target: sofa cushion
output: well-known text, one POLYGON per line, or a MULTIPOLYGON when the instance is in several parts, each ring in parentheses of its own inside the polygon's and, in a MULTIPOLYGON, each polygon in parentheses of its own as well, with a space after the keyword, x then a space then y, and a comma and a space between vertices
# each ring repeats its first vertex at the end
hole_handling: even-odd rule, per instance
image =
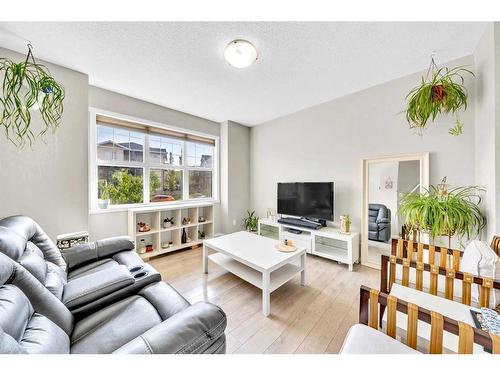
POLYGON ((44 284, 47 276, 48 267, 46 262, 41 254, 40 255, 41 251, 32 243, 28 242, 25 250, 19 258, 18 262, 25 268, 43 284, 44 284))
POLYGON ((108 353, 113 352, 127 343, 173 315, 187 308, 189 304, 178 292, 166 283, 158 282, 142 289, 138 295, 124 299, 83 319, 76 324, 72 337, 72 353, 108 353), (126 332, 122 332, 126 326, 126 332))
POLYGON ((23 335, 20 345, 28 354, 69 354, 69 338, 64 331, 49 319, 37 313, 35 313, 30 320, 23 335))
POLYGON ((29 321, 34 312, 34 310, 29 300, 17 287, 10 284, 0 286, 0 326, 5 333, 17 341, 21 340, 24 332, 29 321))
POLYGON ((154 283, 142 289, 139 294, 151 302, 155 307, 163 320, 165 320, 185 309, 190 305, 188 301, 171 286, 166 283, 154 283))
POLYGON ((71 353, 111 353, 133 339, 139 336, 154 326, 162 322, 162 318, 154 306, 146 299, 140 296, 132 296, 116 303, 87 317, 76 323, 71 340, 71 353))
POLYGON ((355 324, 349 329, 339 354, 420 354, 419 352, 377 330, 362 324, 355 324))
POLYGON ((45 280, 45 287, 53 294, 59 299, 62 299, 63 292, 66 281, 66 273, 57 266, 52 263, 48 262, 47 265, 47 274, 45 280))
POLYGON ((0 251, 12 259, 17 260, 21 257, 26 247, 26 240, 20 235, 13 231, 8 228, 4 227, 0 225, 0 251))
MULTIPOLYGON (((61 269, 66 270, 66 264, 59 250, 39 225, 32 218, 22 215, 17 215, 15 216, 10 216, 0 220, 0 227, 4 227, 22 238, 24 242, 22 248, 22 252, 26 250, 26 245, 29 241, 40 250, 45 260, 53 263, 59 266, 61 269)), ((0 249, 1 252, 3 252, 11 258, 17 261, 22 254, 21 253, 16 256, 10 256, 12 255, 0 249)), ((0 240, 4 233, 0 232, 0 240)))

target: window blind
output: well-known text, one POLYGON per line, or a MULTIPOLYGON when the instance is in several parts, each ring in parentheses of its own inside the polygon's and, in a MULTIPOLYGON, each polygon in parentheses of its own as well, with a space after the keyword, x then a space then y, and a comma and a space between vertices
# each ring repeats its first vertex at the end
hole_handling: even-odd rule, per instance
POLYGON ((136 131, 144 132, 152 135, 165 136, 186 141, 215 145, 215 140, 210 138, 186 133, 159 127, 149 125, 138 122, 125 120, 104 115, 98 115, 96 117, 97 124, 108 126, 123 128, 136 131))

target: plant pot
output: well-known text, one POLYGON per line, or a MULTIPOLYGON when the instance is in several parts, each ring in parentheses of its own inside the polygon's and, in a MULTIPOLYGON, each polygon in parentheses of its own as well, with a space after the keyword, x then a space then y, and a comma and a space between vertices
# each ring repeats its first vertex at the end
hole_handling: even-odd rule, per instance
POLYGON ((109 205, 110 201, 110 199, 99 199, 98 203, 98 207, 101 209, 107 209, 109 205))
POLYGON ((432 94, 432 99, 435 101, 441 101, 445 98, 446 94, 446 90, 445 90, 443 85, 439 84, 441 85, 437 85, 433 86, 431 90, 432 94))

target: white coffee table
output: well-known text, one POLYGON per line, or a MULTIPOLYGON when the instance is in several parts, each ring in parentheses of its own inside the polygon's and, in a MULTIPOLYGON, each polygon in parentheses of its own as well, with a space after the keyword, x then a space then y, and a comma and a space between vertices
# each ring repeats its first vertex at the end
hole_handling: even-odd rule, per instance
POLYGON ((203 241, 203 272, 208 274, 208 258, 212 261, 237 276, 259 288, 262 289, 263 309, 263 315, 268 316, 270 312, 270 293, 300 273, 301 277, 301 285, 305 285, 305 272, 306 252, 304 248, 288 253, 278 251, 275 246, 279 241, 244 231, 238 232, 203 241), (208 248, 218 251, 208 257, 208 248))

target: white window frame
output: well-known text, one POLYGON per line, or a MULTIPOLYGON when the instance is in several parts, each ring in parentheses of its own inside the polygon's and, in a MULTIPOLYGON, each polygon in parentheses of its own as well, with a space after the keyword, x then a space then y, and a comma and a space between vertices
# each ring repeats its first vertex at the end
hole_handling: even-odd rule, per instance
POLYGON ((89 107, 89 151, 88 159, 89 165, 89 214, 123 211, 127 211, 130 208, 150 206, 153 207, 173 206, 185 204, 193 204, 197 203, 204 204, 208 202, 215 203, 219 202, 219 137, 214 135, 195 131, 116 113, 96 108, 89 107), (167 165, 156 165, 149 164, 149 134, 145 132, 145 144, 142 163, 136 162, 126 162, 113 160, 100 163, 97 158, 97 115, 101 115, 122 120, 143 124, 153 128, 175 131, 190 135, 202 137, 214 140, 213 168, 189 167, 187 163, 186 144, 189 140, 185 140, 183 144, 183 166, 167 165), (98 207, 98 165, 103 164, 109 166, 143 168, 144 203, 140 203, 116 205, 111 205, 106 209, 102 209, 98 207), (183 199, 178 201, 169 202, 153 203, 149 202, 149 181, 150 169, 171 169, 183 171, 183 199), (212 198, 189 199, 189 182, 188 175, 190 170, 204 170, 212 172, 212 198))

